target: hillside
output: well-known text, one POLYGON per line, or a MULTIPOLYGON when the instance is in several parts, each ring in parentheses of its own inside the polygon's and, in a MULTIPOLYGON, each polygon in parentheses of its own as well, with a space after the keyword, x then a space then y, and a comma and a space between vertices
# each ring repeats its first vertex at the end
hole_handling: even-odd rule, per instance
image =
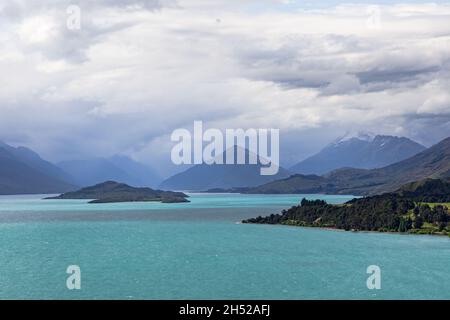
POLYGON ((64 179, 70 179, 71 178, 58 168, 42 159, 35 153, 28 149, 22 148, 14 148, 3 143, 0 146, 0 194, 6 195, 17 194, 36 194, 55 193, 68 191, 76 189, 74 185, 64 179))
POLYGON ((270 182, 266 184, 252 188, 245 189, 242 193, 252 193, 275 194, 297 194, 320 193, 325 193, 331 190, 331 187, 327 178, 315 175, 306 175, 296 174, 287 178, 270 182))
POLYGON ((57 166, 52 163, 41 158, 39 154, 28 148, 21 146, 16 148, 8 145, 0 141, 0 147, 4 148, 8 152, 20 161, 30 167, 40 172, 53 178, 74 184, 74 180, 72 176, 57 166))
POLYGON ((450 203, 450 177, 445 179, 427 179, 420 181, 407 184, 401 187, 396 193, 403 197, 405 197, 417 202, 433 203, 437 202, 442 203, 450 203))
POLYGON ((378 169, 357 171, 350 169, 336 171, 324 177, 337 183, 340 193, 359 194, 376 194, 393 191, 408 183, 422 180, 428 178, 446 178, 450 176, 450 138, 447 138, 437 144, 410 158, 383 168, 378 169))

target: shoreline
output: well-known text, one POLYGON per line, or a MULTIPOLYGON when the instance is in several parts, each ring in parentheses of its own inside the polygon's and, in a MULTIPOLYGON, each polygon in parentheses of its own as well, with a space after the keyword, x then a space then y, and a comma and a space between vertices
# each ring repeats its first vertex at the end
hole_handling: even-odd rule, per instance
POLYGON ((361 230, 348 230, 330 227, 323 227, 305 226, 285 224, 278 224, 256 223, 245 223, 241 221, 235 223, 245 225, 245 224, 252 225, 267 225, 298 228, 316 229, 320 230, 329 231, 351 233, 363 233, 386 234, 398 235, 411 236, 433 236, 448 237, 450 240, 450 234, 422 233, 399 232, 389 231, 383 231, 361 230))

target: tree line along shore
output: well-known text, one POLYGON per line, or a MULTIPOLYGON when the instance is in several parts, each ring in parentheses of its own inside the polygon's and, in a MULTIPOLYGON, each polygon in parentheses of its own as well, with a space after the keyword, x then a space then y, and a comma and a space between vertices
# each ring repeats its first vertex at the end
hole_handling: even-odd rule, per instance
POLYGON ((331 228, 356 231, 400 232, 404 233, 427 234, 450 235, 450 184, 449 180, 432 179, 427 180, 407 185, 395 192, 374 196, 354 199, 343 204, 337 205, 331 205, 322 200, 311 200, 303 199, 300 204, 282 212, 264 217, 261 216, 245 220, 242 223, 275 224, 297 226, 331 228))

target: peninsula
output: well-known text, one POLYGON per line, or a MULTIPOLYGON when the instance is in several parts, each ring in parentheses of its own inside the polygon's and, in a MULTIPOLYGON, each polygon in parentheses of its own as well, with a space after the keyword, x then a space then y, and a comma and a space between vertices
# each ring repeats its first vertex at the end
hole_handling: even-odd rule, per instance
POLYGON ((279 224, 297 226, 331 228, 355 231, 401 232, 405 233, 450 235, 450 179, 427 179, 419 182, 407 184, 395 192, 363 198, 356 198, 341 205, 331 205, 322 200, 311 200, 303 199, 300 204, 278 214, 244 220, 243 223, 273 224, 279 224))

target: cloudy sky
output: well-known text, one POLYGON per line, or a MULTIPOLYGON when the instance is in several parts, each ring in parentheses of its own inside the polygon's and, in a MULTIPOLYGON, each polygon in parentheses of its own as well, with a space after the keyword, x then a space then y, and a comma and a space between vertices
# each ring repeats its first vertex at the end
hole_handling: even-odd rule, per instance
POLYGON ((405 136, 429 146, 450 134, 450 3, 439 1, 429 4, 411 0, 406 5, 390 0, 343 4, 338 1, 309 1, 283 0, 264 1, 226 0, 104 0, 95 1, 27 0, 11 0, 0 2, 0 140, 17 145, 26 145, 53 161, 112 155, 122 153, 154 166, 164 175, 170 174, 170 133, 177 128, 191 128, 194 120, 203 120, 206 127, 222 128, 279 128, 282 139, 281 164, 289 165, 311 154, 339 136, 360 131, 405 136), (67 26, 69 4, 77 4, 81 11, 81 29, 71 30, 67 26))

